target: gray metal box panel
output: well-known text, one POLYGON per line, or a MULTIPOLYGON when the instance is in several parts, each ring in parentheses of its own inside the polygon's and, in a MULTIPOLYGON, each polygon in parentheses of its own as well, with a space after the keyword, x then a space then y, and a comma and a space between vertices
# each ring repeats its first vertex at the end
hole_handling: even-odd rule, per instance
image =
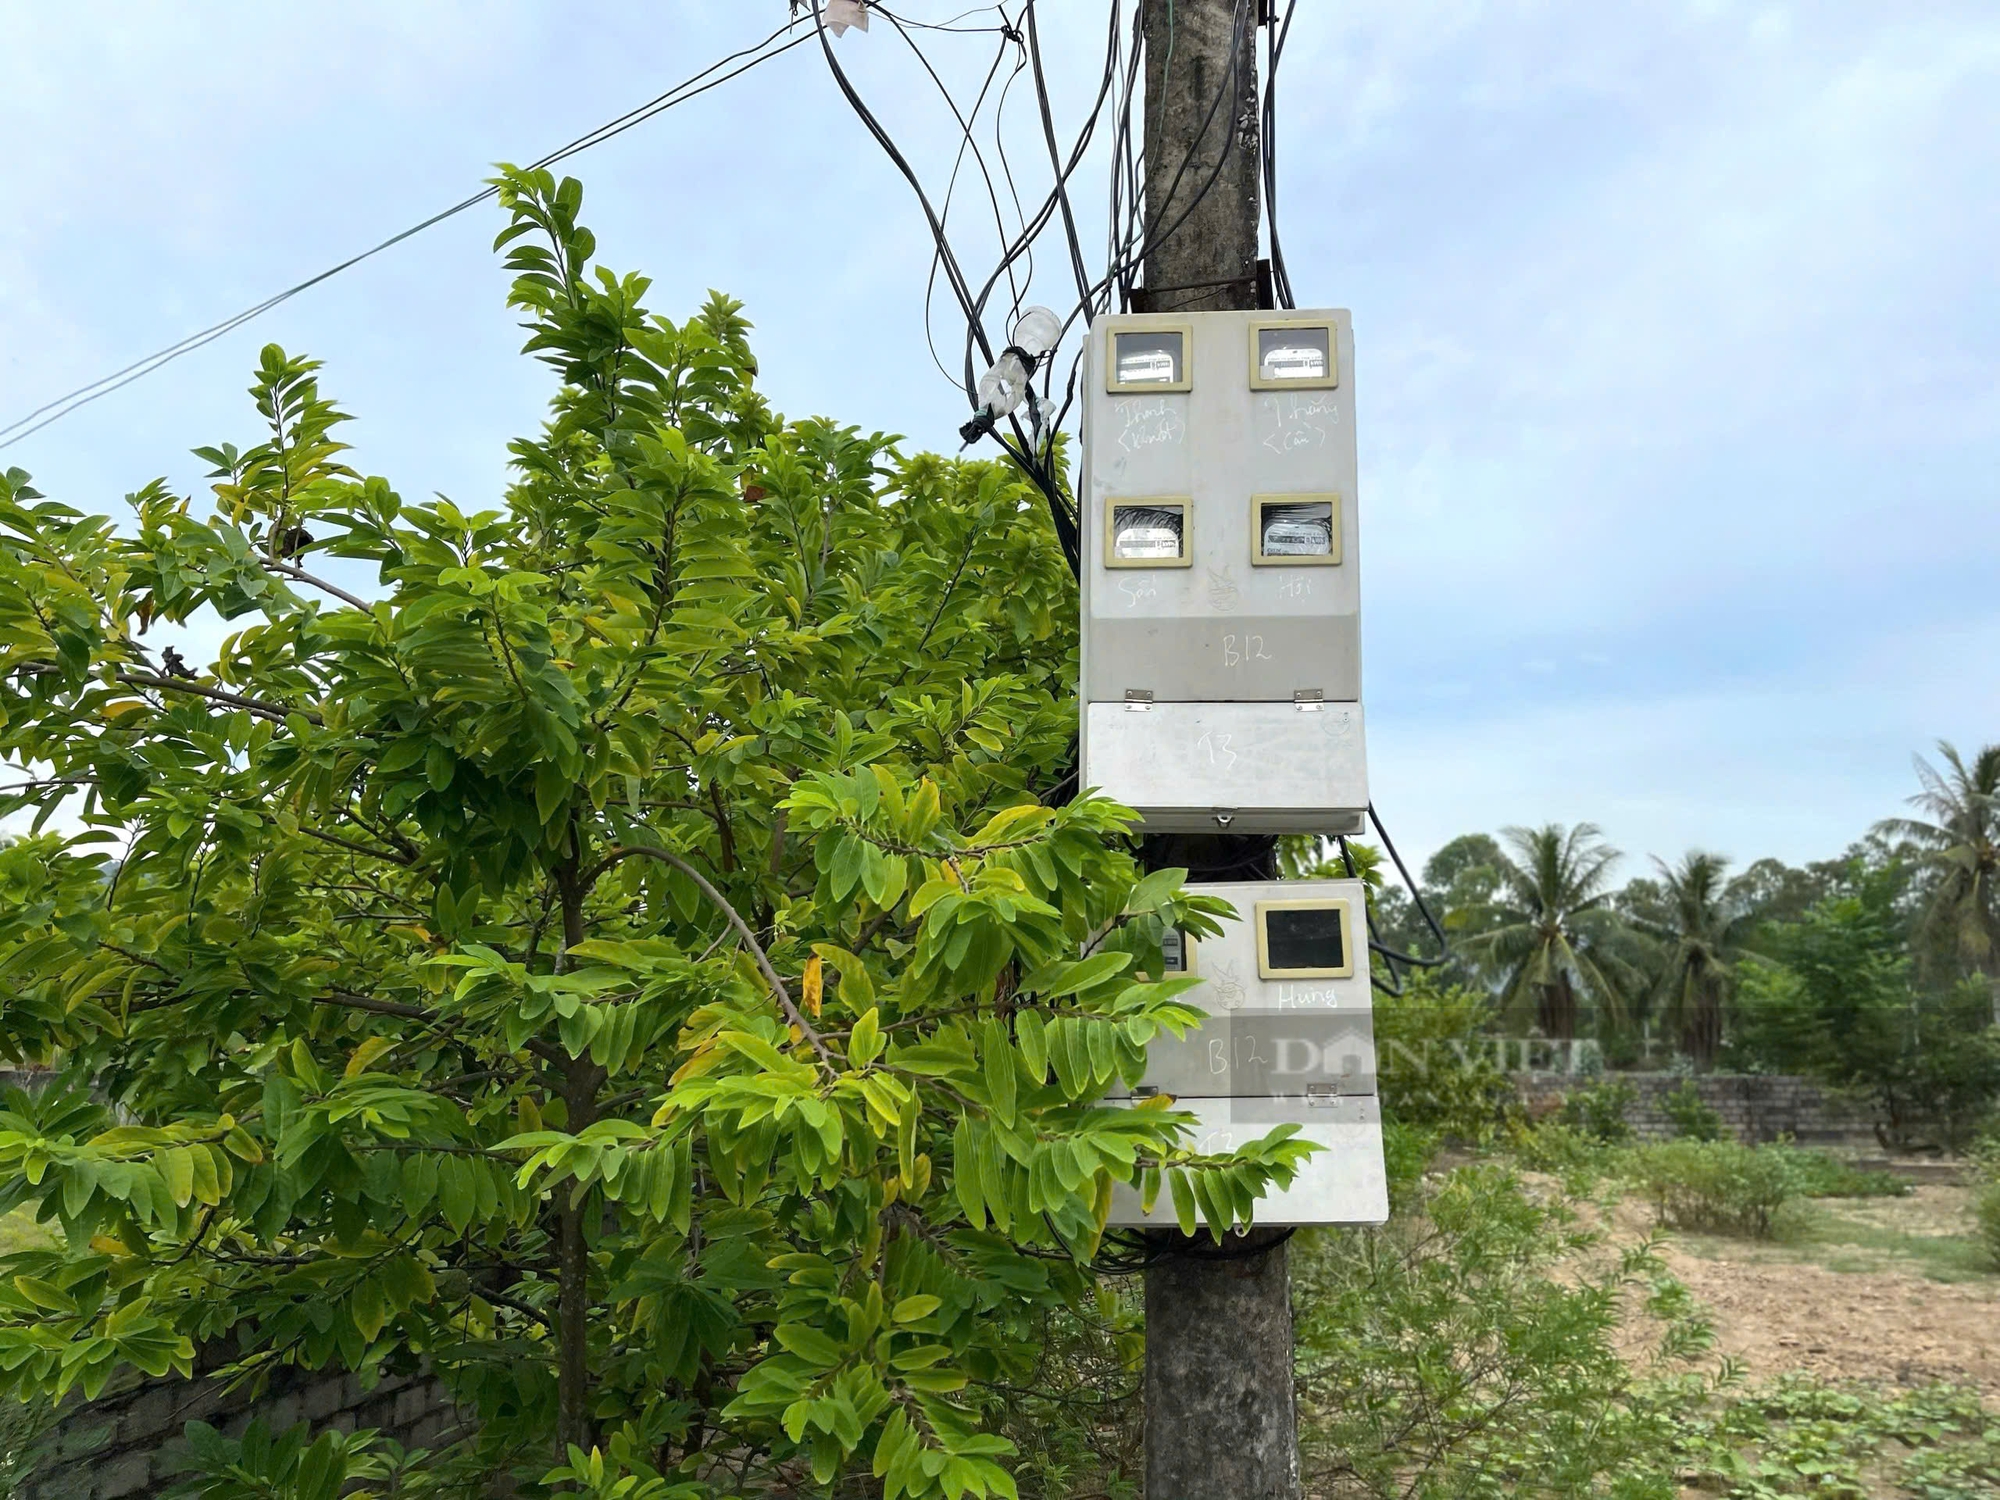
POLYGON ((1377 1087, 1365 889, 1361 881, 1345 879, 1190 885, 1190 891, 1227 900, 1237 911, 1220 935, 1189 942, 1188 975, 1200 981, 1181 998, 1212 1018, 1182 1038, 1160 1037, 1150 1044, 1142 1087, 1183 1098, 1207 1097, 1324 1099, 1337 1096, 1375 1096, 1377 1087), (1294 904, 1309 901, 1341 902, 1346 906, 1347 975, 1300 978, 1262 974, 1256 924, 1259 905, 1294 904))
MULTIPOLYGON (((1374 1099, 1340 1098, 1321 1106, 1306 1106, 1290 1100, 1253 1100, 1188 1099, 1177 1106, 1198 1118, 1190 1143, 1197 1151, 1220 1153, 1259 1139, 1280 1123, 1298 1123, 1298 1137, 1323 1147, 1305 1161, 1289 1187, 1269 1193, 1255 1205, 1254 1222, 1263 1227, 1369 1224, 1385 1223, 1388 1213, 1387 1187, 1379 1109, 1374 1099)), ((1129 1186, 1114 1187, 1108 1223, 1119 1228, 1170 1228, 1176 1222, 1171 1195, 1164 1185, 1150 1215, 1141 1212, 1141 1195, 1129 1186)))
POLYGON ((1160 701, 1287 700, 1297 688, 1320 688, 1330 700, 1360 698, 1359 607, 1359 528, 1351 319, 1344 310, 1305 310, 1281 315, 1264 312, 1110 316, 1098 319, 1085 346, 1085 385, 1082 619, 1083 691, 1087 700, 1118 700, 1130 688, 1149 688, 1160 701), (1333 494, 1340 500, 1340 561, 1337 565, 1254 563, 1252 497, 1333 494), (1332 389, 1260 390, 1251 386, 1251 352, 1256 325, 1277 319, 1326 322, 1334 329, 1339 384, 1332 389), (1187 498, 1189 559, 1187 567, 1105 567, 1107 508, 1120 499, 1187 498), (1187 392, 1112 392, 1105 389, 1106 349, 1118 331, 1186 329, 1191 383, 1187 392))
POLYGON ((1137 810, 1147 831, 1321 833, 1359 833, 1369 799, 1362 709, 1355 703, 1299 704, 1255 702, 1192 703, 1167 701, 1144 706, 1097 702, 1085 703, 1080 743, 1080 781, 1137 810))
POLYGON ((1151 691, 1156 700, 1210 702, 1241 701, 1287 702, 1300 690, 1319 690, 1327 700, 1354 702, 1360 699, 1358 618, 1351 614, 1301 618, 1233 616, 1193 619, 1101 618, 1094 623, 1083 696, 1090 701, 1122 701, 1129 690, 1151 691), (1294 650, 1273 651, 1273 642, 1290 639, 1294 650))

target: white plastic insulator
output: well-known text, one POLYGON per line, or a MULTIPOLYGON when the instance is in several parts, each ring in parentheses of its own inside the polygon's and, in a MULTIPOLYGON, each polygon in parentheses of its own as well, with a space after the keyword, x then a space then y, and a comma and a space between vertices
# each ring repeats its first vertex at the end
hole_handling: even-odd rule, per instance
POLYGON ((1045 306, 1033 305, 1024 309, 1015 323, 1011 337, 1012 344, 1037 359, 1051 351, 1061 339, 1062 321, 1056 313, 1045 306))
POLYGON ((980 405, 997 421, 1006 417, 1019 408, 1029 391, 1029 371, 1019 356, 1011 352, 1003 353, 980 381, 977 394, 980 405))

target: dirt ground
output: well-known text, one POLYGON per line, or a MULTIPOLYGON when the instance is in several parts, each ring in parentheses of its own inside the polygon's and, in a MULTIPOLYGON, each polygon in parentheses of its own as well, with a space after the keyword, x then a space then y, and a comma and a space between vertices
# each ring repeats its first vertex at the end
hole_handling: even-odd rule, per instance
MULTIPOLYGON (((1857 1381, 1884 1389, 1947 1382, 1976 1388, 2000 1402, 2000 1275, 1987 1272, 1974 1238, 1967 1189, 1928 1184, 1904 1199, 1826 1200, 1811 1204, 1779 1240, 1763 1244, 1676 1233, 1667 1239, 1663 1258, 1708 1310, 1717 1332, 1717 1352, 1736 1357, 1752 1382, 1789 1372, 1805 1372, 1826 1380, 1857 1381)), ((1643 1233, 1652 1223, 1648 1207, 1629 1200, 1613 1210, 1619 1231, 1643 1233)))

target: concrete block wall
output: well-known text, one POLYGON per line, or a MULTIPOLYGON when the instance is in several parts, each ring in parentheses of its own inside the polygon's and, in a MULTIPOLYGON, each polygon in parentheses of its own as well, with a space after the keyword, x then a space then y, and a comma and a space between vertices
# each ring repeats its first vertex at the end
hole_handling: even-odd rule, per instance
MULTIPOLYGON (((1876 1145, 1871 1116, 1851 1103, 1828 1095, 1821 1087, 1804 1078, 1784 1075, 1706 1074, 1692 1079, 1703 1100, 1721 1115, 1726 1128, 1745 1144, 1758 1144, 1789 1136, 1807 1146, 1876 1145)), ((1515 1074, 1515 1083, 1529 1112, 1537 1117, 1558 1110, 1569 1093, 1603 1082, 1621 1081, 1631 1085, 1639 1096, 1625 1113, 1639 1139, 1670 1139, 1677 1131, 1664 1106, 1666 1097, 1680 1089, 1687 1080, 1683 1074, 1635 1073, 1606 1074, 1594 1079, 1555 1073, 1515 1074)))
POLYGON ((59 1419, 48 1458, 19 1492, 18 1500, 150 1500, 176 1482, 171 1460, 187 1422, 200 1419, 235 1437, 260 1417, 277 1433, 303 1420, 348 1431, 371 1427, 409 1448, 435 1448, 463 1431, 463 1422, 441 1381, 426 1374, 384 1374, 371 1390, 345 1371, 275 1371, 266 1389, 253 1399, 246 1390, 230 1391, 213 1378, 143 1380, 71 1408, 59 1419))

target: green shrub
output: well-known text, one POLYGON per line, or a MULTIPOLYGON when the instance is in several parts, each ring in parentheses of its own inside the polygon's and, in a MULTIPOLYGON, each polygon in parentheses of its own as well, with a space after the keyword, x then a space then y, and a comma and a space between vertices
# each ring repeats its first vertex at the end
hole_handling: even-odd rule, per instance
POLYGON ((1989 1180, 1981 1184, 1975 1192, 1973 1203, 1980 1238, 1995 1268, 2000 1270, 2000 1181, 1989 1180))
POLYGON ((1492 1017, 1492 999, 1483 993, 1441 983, 1425 973, 1410 977, 1401 996, 1378 996, 1374 1012, 1374 1034, 1381 1065, 1381 1094, 1384 1117, 1442 1140, 1452 1139, 1475 1145, 1488 1144, 1518 1112, 1518 1098, 1512 1081, 1501 1067, 1484 1033, 1492 1017))
POLYGON ((1679 1137, 1700 1141, 1721 1140, 1727 1131, 1721 1114, 1703 1098, 1694 1080, 1690 1078, 1683 1080, 1677 1088, 1662 1098, 1662 1108, 1679 1137))
POLYGON ((1708 1348, 1711 1332, 1683 1288, 1669 1276, 1649 1243, 1615 1249, 1582 1227, 1565 1201, 1525 1187, 1512 1172, 1485 1162, 1427 1177, 1411 1207, 1379 1229, 1303 1231, 1293 1243, 1301 1477, 1305 1494, 1352 1499, 1495 1500, 1504 1495, 1670 1500, 1677 1494, 1671 1456, 1675 1414, 1700 1409, 1713 1388, 1685 1365, 1708 1348), (1625 1309, 1641 1300, 1662 1330, 1658 1344, 1628 1359, 1619 1352, 1625 1309), (1671 1402, 1653 1394, 1651 1382, 1664 1378, 1677 1394, 1671 1402))
POLYGON ((1629 1153, 1629 1171, 1654 1205, 1661 1222, 1677 1228, 1769 1238, 1775 1214, 1789 1200, 1801 1196, 1804 1177, 1794 1159, 1798 1153, 1786 1146, 1747 1147, 1733 1141, 1676 1140, 1639 1147, 1629 1153))
POLYGON ((1630 1083, 1620 1079, 1610 1079, 1586 1088, 1574 1091, 1565 1099, 1558 1116, 1560 1123, 1599 1143, 1620 1144, 1633 1139, 1633 1131, 1626 1114, 1638 1097, 1637 1091, 1630 1083))
POLYGON ((1914 1184, 1892 1172, 1859 1170, 1824 1151, 1794 1149, 1793 1165, 1798 1175, 1800 1196, 1812 1198, 1845 1197, 1902 1197, 1912 1192, 1914 1184))
POLYGON ((1517 1163, 1531 1171, 1554 1174, 1565 1178, 1601 1176, 1614 1165, 1619 1149, 1557 1118, 1550 1118, 1533 1125, 1519 1124, 1509 1133, 1509 1152, 1517 1163))

